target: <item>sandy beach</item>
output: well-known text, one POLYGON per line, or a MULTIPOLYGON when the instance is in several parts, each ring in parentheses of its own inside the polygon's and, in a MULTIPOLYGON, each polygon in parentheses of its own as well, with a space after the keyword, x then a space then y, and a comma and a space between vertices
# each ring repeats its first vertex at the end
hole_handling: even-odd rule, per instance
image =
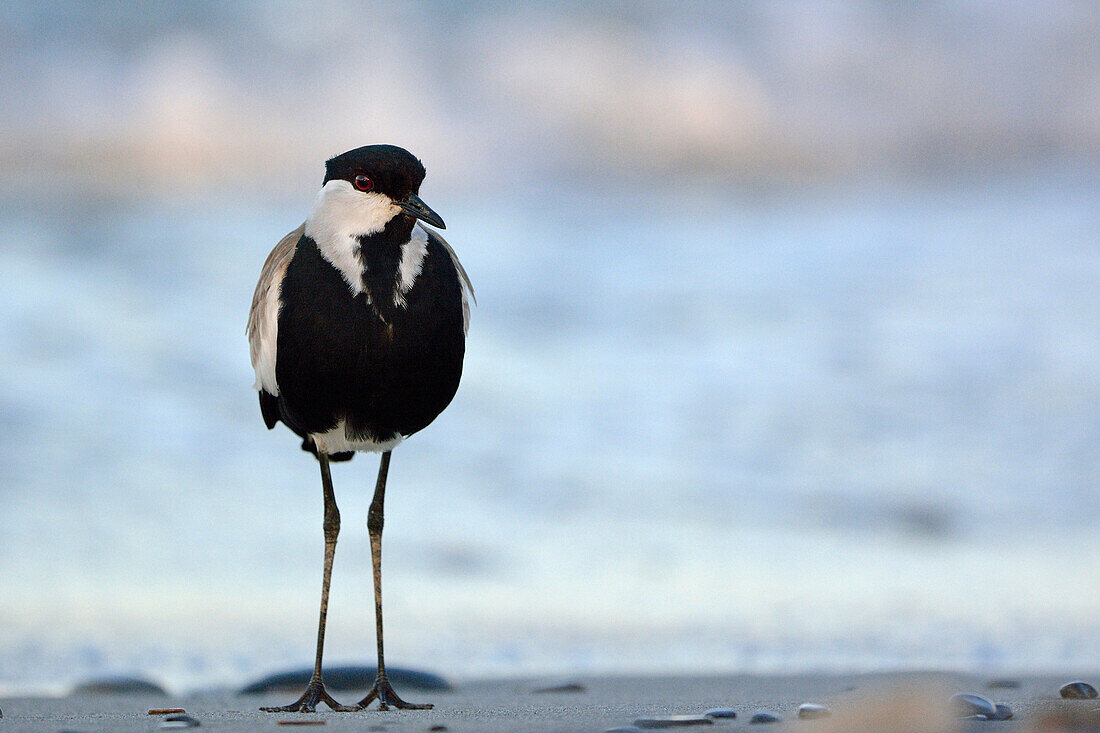
POLYGON ((610 2, 537 3, 0 1, 0 433, 0 732, 197 731, 631 731, 678 727, 811 731, 1100 731, 1100 697, 1061 698, 1066 683, 1100 680, 1100 2, 610 2), (267 714, 303 692, 259 683, 313 668, 321 626, 324 677, 335 700, 356 704, 381 655, 402 698, 434 709, 267 714), (381 456, 367 451, 322 473, 297 432, 326 435, 343 423, 329 448, 397 446, 387 471, 381 577, 386 622, 375 612, 381 456), (246 333, 257 285, 273 246, 309 220, 261 296, 259 343, 246 333), (341 153, 384 143, 418 158, 396 167, 341 153), (407 214, 444 236, 470 282, 428 234, 404 235, 407 214), (954 695, 989 713, 968 720, 954 695), (339 667, 372 670, 340 684, 339 667), (396 679, 399 667, 440 681, 396 679))
MULTIPOLYGON (((820 731, 824 733, 848 729, 872 730, 981 730, 990 725, 1001 731, 1030 730, 1096 730, 1100 725, 1100 700, 1059 700, 1059 686, 1081 675, 997 678, 1019 686, 989 686, 994 679, 971 675, 927 673, 861 675, 608 677, 470 681, 457 683, 450 691, 408 691, 406 699, 434 702, 434 710, 271 715, 257 711, 261 705, 284 704, 286 695, 239 695, 229 691, 179 696, 135 695, 76 695, 59 698, 14 698, 1 700, 0 731, 147 731, 170 727, 161 715, 149 715, 150 708, 182 708, 205 729, 232 731, 272 731, 303 727, 337 731, 586 731, 629 730, 637 721, 671 715, 701 715, 713 709, 732 709, 738 716, 732 719, 715 719, 709 728, 747 728, 754 713, 767 710, 781 720, 763 729, 820 731), (1008 721, 956 721, 946 703, 954 693, 972 693, 1009 706, 1015 715, 1008 721), (805 702, 827 706, 832 714, 819 720, 799 720, 798 707, 805 702), (561 685, 580 687, 571 691, 539 691, 561 685), (1068 727, 1071 721, 1091 721, 1091 727, 1068 727)), ((355 700, 354 693, 341 693, 339 699, 355 700)))

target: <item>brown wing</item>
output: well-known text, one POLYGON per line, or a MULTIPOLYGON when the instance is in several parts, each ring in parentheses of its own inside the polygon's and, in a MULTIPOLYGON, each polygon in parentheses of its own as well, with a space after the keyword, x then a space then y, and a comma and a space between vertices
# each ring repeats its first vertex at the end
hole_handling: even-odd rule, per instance
POLYGON ((304 230, 304 223, 278 241, 264 263, 251 305, 246 329, 249 341, 251 362, 256 372, 255 388, 277 396, 278 388, 275 379, 276 345, 277 341, 279 288, 304 230))

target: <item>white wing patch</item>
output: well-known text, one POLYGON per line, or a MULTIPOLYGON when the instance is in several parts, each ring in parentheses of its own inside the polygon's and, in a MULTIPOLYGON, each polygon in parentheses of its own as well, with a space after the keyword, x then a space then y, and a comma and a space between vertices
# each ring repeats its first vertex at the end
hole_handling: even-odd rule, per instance
MULTIPOLYGON (((459 276, 460 282, 463 312, 464 334, 468 334, 470 318, 470 299, 476 305, 476 295, 468 275, 450 244, 437 232, 433 230, 429 234, 440 242, 450 257, 459 276)), ((414 235, 417 230, 423 231, 427 237, 428 232, 418 223, 414 231, 414 235)))
POLYGON ((254 388, 278 397, 279 391, 276 379, 277 337, 281 284, 305 227, 304 223, 283 238, 270 253, 263 266, 251 305, 247 327, 251 360, 256 376, 254 388))
POLYGON ((420 226, 415 226, 412 232, 409 241, 402 245, 402 254, 398 269, 397 282, 394 294, 394 305, 400 307, 407 307, 405 295, 411 290, 422 270, 424 258, 427 252, 428 232, 420 226))

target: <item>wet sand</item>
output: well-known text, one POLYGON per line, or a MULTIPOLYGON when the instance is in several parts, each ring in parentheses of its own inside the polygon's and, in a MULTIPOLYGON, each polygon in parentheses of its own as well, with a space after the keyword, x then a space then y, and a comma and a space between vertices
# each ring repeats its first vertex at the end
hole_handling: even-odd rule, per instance
MULTIPOLYGON (((0 700, 0 733, 24 731, 160 731, 165 716, 148 715, 151 708, 182 708, 207 730, 244 731, 314 730, 391 732, 443 730, 456 731, 602 731, 632 725, 637 719, 676 714, 701 714, 716 707, 736 710, 737 719, 716 720, 707 730, 747 728, 754 711, 770 711, 782 720, 776 725, 751 725, 751 729, 812 731, 824 733, 847 729, 873 730, 1036 730, 1037 718, 1049 717, 1055 709, 1082 719, 1100 715, 1100 700, 1062 701, 1057 697, 1060 685, 1080 678, 1096 683, 1100 676, 1075 674, 1038 677, 1007 677, 1019 683, 1017 688, 989 688, 989 681, 1006 677, 930 673, 895 673, 866 675, 813 674, 792 676, 561 677, 557 678, 458 682, 450 691, 398 690, 409 701, 435 703, 431 711, 364 711, 356 713, 266 714, 257 709, 262 705, 287 704, 293 694, 239 695, 230 691, 176 696, 142 695, 76 695, 59 698, 12 698, 0 700), (1010 707, 1015 717, 1007 721, 956 721, 947 710, 948 697, 955 693, 973 693, 1010 707), (833 715, 820 720, 798 720, 798 705, 810 702, 828 706, 833 715), (582 690, 540 692, 536 690, 571 683, 582 690), (279 725, 285 721, 322 723, 318 725, 279 725)), ((346 692, 335 696, 344 703, 357 700, 357 694, 346 692)), ((1047 721, 1044 730, 1058 730, 1047 721)))

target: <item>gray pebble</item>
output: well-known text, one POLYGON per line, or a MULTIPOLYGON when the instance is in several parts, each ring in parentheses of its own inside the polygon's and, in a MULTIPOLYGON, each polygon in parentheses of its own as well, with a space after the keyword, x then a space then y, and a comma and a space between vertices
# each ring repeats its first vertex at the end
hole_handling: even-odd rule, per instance
POLYGON ((996 707, 989 701, 977 695, 969 694, 957 694, 952 696, 950 700, 951 708, 956 717, 963 718, 975 715, 982 715, 991 718, 996 714, 996 707))
POLYGON ((642 718, 634 721, 634 725, 639 728, 647 729, 666 728, 699 725, 713 725, 713 720, 705 715, 697 715, 684 714, 680 715, 672 715, 649 718, 642 718))
POLYGON ((764 724, 780 722, 780 718, 776 715, 772 713, 764 711, 760 711, 753 714, 750 720, 750 724, 764 724))
POLYGON ((201 723, 197 719, 185 714, 173 714, 165 717, 159 727, 163 729, 187 728, 200 727, 201 723))
POLYGON ((995 714, 989 719, 999 721, 1013 718, 1013 712, 1007 705, 999 703, 995 705, 995 714))
POLYGON ((586 692, 585 686, 579 683, 572 682, 556 685, 543 687, 534 689, 533 693, 539 694, 554 693, 581 693, 586 692))
POLYGON ((703 713, 708 717, 716 719, 733 719, 737 718, 737 711, 730 709, 713 709, 703 713))
POLYGON ((165 696, 166 692, 160 685, 142 678, 122 676, 114 676, 94 679, 78 684, 70 694, 79 695, 104 694, 108 695, 119 694, 136 694, 165 696))
POLYGON ((807 720, 818 719, 827 717, 832 714, 829 709, 822 705, 810 703, 803 703, 798 710, 798 718, 807 720))
POLYGON ((1096 689, 1089 683, 1081 681, 1076 681, 1067 684, 1060 688, 1060 694, 1062 698, 1071 699, 1092 699, 1097 698, 1098 694, 1096 689))
POLYGON ((1005 679, 997 679, 989 681, 987 684, 987 689, 1018 689, 1021 685, 1020 680, 1004 678, 1005 679))

